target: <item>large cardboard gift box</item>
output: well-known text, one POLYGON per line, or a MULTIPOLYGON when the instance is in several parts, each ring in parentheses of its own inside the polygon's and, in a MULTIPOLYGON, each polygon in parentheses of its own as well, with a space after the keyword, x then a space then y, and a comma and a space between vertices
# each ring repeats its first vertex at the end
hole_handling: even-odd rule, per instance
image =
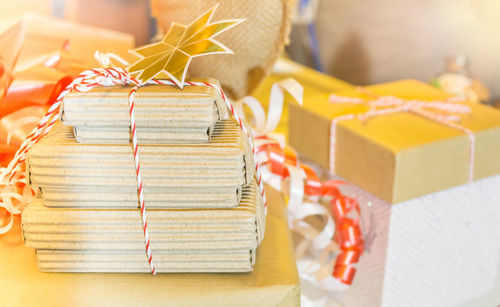
POLYGON ((336 92, 337 97, 362 99, 362 103, 333 103, 329 101, 329 94, 324 94, 305 98, 303 107, 290 104, 289 135, 290 144, 303 155, 326 168, 333 164, 335 173, 390 203, 397 203, 467 183, 469 179, 469 170, 473 171, 472 178, 477 179, 488 177, 500 173, 500 160, 498 156, 500 149, 500 111, 487 106, 468 102, 456 102, 458 108, 469 107, 471 112, 457 114, 437 109, 431 104, 440 103, 449 106, 449 95, 427 84, 414 80, 405 80, 336 92), (400 98, 408 102, 418 100, 425 105, 419 107, 422 111, 438 117, 457 115, 460 120, 451 122, 455 127, 409 111, 375 115, 360 120, 359 115, 364 114, 370 110, 369 101, 374 99, 388 96, 400 98), (335 126, 334 160, 330 154, 331 131, 333 119, 352 115, 353 119, 339 120, 335 126), (470 131, 473 136, 468 135, 465 131, 470 131))
POLYGON ((35 256, 30 248, 25 247, 22 243, 20 228, 0 238, 0 273, 4 287, 0 287, 0 295, 2 306, 38 306, 42 305, 61 306, 104 306, 109 305, 132 306, 200 306, 300 306, 300 287, 283 200, 279 193, 267 187, 269 209, 266 221, 266 235, 257 252, 258 259, 253 272, 234 274, 161 274, 154 276, 147 274, 85 274, 63 273, 42 273, 38 271, 35 256))

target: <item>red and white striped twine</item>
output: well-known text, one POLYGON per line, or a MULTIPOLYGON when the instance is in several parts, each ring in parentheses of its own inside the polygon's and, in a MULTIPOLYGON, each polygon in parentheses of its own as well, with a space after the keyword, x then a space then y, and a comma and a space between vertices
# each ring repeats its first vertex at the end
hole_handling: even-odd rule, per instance
POLYGON ((156 271, 152 256, 148 227, 147 216, 145 208, 145 204, 143 192, 143 185, 141 173, 140 168, 140 162, 138 150, 138 144, 136 131, 135 112, 135 103, 134 105, 135 92, 139 89, 140 85, 136 85, 130 92, 128 97, 129 103, 130 125, 131 123, 132 141, 133 149, 138 191, 142 224, 144 235, 147 258, 150 268, 152 274, 155 275, 156 271))
POLYGON ((365 103, 370 109, 364 113, 356 114, 348 114, 336 117, 332 120, 330 130, 329 167, 332 172, 335 173, 335 163, 336 131, 339 122, 345 120, 358 119, 362 121, 374 116, 378 116, 402 112, 410 112, 460 131, 466 133, 469 138, 469 155, 468 178, 469 183, 473 181, 475 153, 475 138, 474 134, 471 130, 456 123, 460 118, 457 114, 441 114, 428 109, 434 109, 445 112, 449 112, 459 114, 464 114, 472 112, 467 105, 457 104, 452 98, 445 101, 430 101, 406 100, 392 96, 384 96, 378 97, 371 93, 367 93, 365 89, 360 89, 366 94, 376 97, 376 99, 364 102, 358 98, 346 97, 339 96, 332 94, 329 98, 330 102, 335 103, 346 103, 361 104, 365 103))
MULTIPOLYGON (((0 178, 8 178, 11 183, 16 173, 20 171, 20 167, 25 161, 26 156, 29 150, 47 134, 58 120, 60 107, 65 96, 72 91, 85 92, 90 90, 95 87, 132 84, 135 85, 129 94, 129 106, 132 137, 132 144, 136 173, 139 200, 143 231, 144 231, 146 253, 151 272, 153 274, 157 274, 153 260, 148 229, 148 225, 146 211, 146 207, 143 194, 143 183, 140 170, 140 161, 138 149, 138 142, 136 132, 134 96, 136 92, 140 87, 145 85, 160 84, 176 86, 175 83, 169 80, 153 80, 143 83, 131 77, 126 70, 119 68, 99 68, 88 70, 83 72, 70 84, 61 92, 56 101, 49 109, 37 126, 30 132, 17 151, 13 159, 0 175, 0 178)), ((184 85, 195 86, 210 86, 218 91, 237 122, 248 138, 255 162, 255 170, 264 203, 265 209, 267 214, 267 204, 260 170, 250 132, 235 111, 231 103, 224 93, 222 89, 216 85, 206 82, 185 82, 184 85)))

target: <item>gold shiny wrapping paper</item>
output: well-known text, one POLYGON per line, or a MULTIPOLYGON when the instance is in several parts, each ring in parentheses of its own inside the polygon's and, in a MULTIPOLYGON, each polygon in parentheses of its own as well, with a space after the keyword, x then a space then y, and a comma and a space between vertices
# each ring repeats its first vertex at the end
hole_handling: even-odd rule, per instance
POLYGON ((32 249, 24 246, 19 226, 15 228, 8 234, 0 237, 0 275, 2 279, 0 290, 1 304, 7 306, 37 306, 48 304, 55 306, 108 306, 112 305, 129 306, 147 305, 152 306, 275 306, 299 306, 300 298, 299 282, 290 235, 288 230, 283 199, 279 193, 267 187, 268 204, 269 208, 266 224, 266 235, 257 252, 257 261, 253 272, 246 274, 162 274, 153 277, 148 274, 81 274, 59 273, 42 273, 37 270, 35 256, 32 249))
MULTIPOLYGON (((469 164, 469 138, 465 133, 426 118, 407 112, 374 116, 362 122, 357 119, 340 121, 337 128, 336 158, 335 165, 337 174, 390 203, 396 203, 466 183, 469 164)), ((330 103, 326 93, 312 97, 305 97, 303 109, 292 104, 290 108, 289 129, 289 138, 291 146, 310 159, 328 169, 329 157, 330 128, 332 118, 346 114, 366 112, 368 107, 364 105, 330 103)), ((474 131, 476 144, 475 149, 474 180, 500 173, 500 160, 496 157, 500 151, 500 111, 484 105, 465 103, 471 107, 471 113, 462 115, 459 125, 474 131)), ((406 99, 435 100, 446 99, 448 95, 430 85, 414 80, 404 80, 365 87, 378 96, 390 95, 406 99)), ((334 93, 340 96, 358 97, 367 100, 374 98, 362 94, 354 88, 334 93)))

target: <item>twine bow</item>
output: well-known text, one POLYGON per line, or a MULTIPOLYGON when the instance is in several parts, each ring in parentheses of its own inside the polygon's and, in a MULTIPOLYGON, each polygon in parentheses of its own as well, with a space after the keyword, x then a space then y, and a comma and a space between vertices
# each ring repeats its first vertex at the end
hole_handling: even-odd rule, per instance
POLYGON ((402 112, 409 112, 465 133, 469 136, 469 154, 468 183, 472 182, 473 178, 475 151, 475 138, 473 132, 469 129, 462 126, 457 123, 460 119, 460 114, 467 114, 471 112, 470 106, 458 104, 456 98, 450 98, 443 101, 435 101, 407 100, 392 96, 378 96, 363 88, 358 88, 358 90, 374 97, 374 100, 365 101, 359 98, 339 96, 334 94, 330 95, 329 99, 331 103, 347 103, 365 105, 369 107, 369 110, 363 113, 342 115, 335 118, 331 121, 329 159, 329 166, 331 171, 335 173, 336 130, 339 122, 346 120, 358 119, 361 121, 365 121, 374 116, 380 116, 402 112))

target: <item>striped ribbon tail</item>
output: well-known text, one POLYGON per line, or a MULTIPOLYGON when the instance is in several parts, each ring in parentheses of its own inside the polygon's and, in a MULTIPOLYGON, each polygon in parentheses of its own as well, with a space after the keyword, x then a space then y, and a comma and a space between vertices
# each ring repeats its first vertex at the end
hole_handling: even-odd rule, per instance
POLYGON ((155 265, 154 264, 152 255, 149 235, 148 228, 148 224, 143 191, 143 185, 141 173, 140 168, 140 161, 138 149, 138 144, 136 131, 135 112, 135 107, 134 100, 135 94, 140 85, 136 85, 130 92, 128 97, 129 103, 129 109, 130 119, 132 138, 132 146, 135 165, 137 183, 137 187, 139 199, 141 218, 145 241, 145 246, 147 258, 150 268, 152 274, 156 275, 155 265))

